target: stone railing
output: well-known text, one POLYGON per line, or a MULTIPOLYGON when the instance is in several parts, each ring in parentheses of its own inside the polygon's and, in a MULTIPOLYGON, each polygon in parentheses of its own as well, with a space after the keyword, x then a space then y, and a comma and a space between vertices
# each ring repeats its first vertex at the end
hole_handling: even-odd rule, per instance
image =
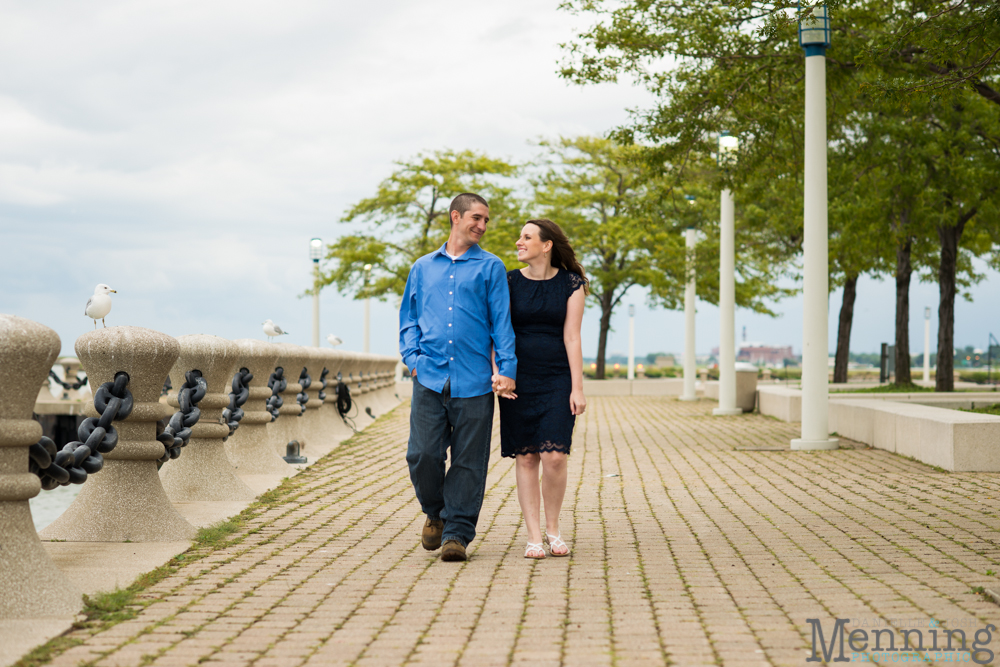
POLYGON ((183 506, 198 502, 223 506, 229 515, 300 469, 282 460, 289 442, 295 442, 311 463, 368 424, 399 403, 394 385, 397 358, 250 340, 231 341, 207 335, 173 337, 138 327, 111 327, 89 332, 75 342, 78 360, 60 359, 67 378, 76 378, 81 366, 93 394, 67 389, 64 399, 75 407, 69 413, 95 418, 81 427, 79 439, 57 452, 31 414, 41 394, 48 408, 60 399, 39 393, 61 348, 57 334, 45 326, 16 316, 0 315, 0 501, 0 522, 4 536, 4 558, 0 560, 0 620, 69 617, 81 608, 81 592, 53 563, 42 541, 102 543, 163 543, 190 540, 204 521, 195 521, 183 506), (39 494, 45 469, 50 484, 84 483, 73 503, 39 535, 34 528, 27 499, 39 494), (287 382, 277 419, 266 409, 273 392, 267 382, 280 367, 287 382), (198 404, 191 404, 192 389, 183 390, 186 379, 197 379, 198 404), (175 459, 165 455, 164 442, 177 444, 180 454, 175 459), (163 401, 160 393, 168 376, 172 388, 163 401), (343 417, 338 407, 347 405, 348 391, 352 405, 343 417), (112 397, 110 388, 128 398, 112 397))

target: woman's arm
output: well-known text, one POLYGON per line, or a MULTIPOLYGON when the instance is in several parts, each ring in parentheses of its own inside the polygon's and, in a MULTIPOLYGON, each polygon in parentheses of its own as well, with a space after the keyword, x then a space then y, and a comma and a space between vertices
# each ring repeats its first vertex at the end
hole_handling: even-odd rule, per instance
POLYGON ((564 328, 564 341, 570 368, 572 384, 570 403, 572 414, 579 415, 583 413, 586 407, 586 401, 583 391, 583 365, 581 339, 581 326, 585 303, 585 293, 583 288, 575 290, 567 302, 567 313, 564 328))

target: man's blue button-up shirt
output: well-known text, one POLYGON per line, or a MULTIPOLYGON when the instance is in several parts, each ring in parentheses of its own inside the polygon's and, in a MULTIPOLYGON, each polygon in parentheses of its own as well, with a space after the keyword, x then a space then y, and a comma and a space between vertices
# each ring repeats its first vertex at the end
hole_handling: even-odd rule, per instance
POLYGON ((446 244, 439 249, 417 260, 410 271, 400 309, 400 351, 403 361, 423 386, 440 393, 450 377, 450 395, 459 399, 489 394, 492 389, 491 349, 495 350, 495 359, 501 375, 516 380, 515 338, 510 319, 509 293, 505 267, 499 258, 475 245, 454 260, 445 253, 446 244))

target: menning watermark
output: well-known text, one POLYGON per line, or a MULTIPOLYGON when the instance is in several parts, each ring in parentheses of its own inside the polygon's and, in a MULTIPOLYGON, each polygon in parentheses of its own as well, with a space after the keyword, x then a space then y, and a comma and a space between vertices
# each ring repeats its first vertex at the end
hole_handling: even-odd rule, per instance
POLYGON ((820 619, 806 619, 812 627, 812 654, 806 662, 879 662, 903 662, 925 660, 964 662, 973 662, 982 666, 989 663, 994 659, 994 652, 988 648, 997 626, 988 624, 974 632, 973 641, 968 645, 966 631, 952 623, 946 623, 953 628, 945 630, 938 621, 922 622, 919 627, 909 627, 913 622, 905 621, 892 623, 879 621, 869 624, 862 619, 847 619, 837 618, 827 644, 820 619), (896 645, 896 632, 902 636, 901 647, 896 645), (845 655, 845 642, 851 653, 851 658, 845 655), (849 622, 856 627, 845 629, 849 622))

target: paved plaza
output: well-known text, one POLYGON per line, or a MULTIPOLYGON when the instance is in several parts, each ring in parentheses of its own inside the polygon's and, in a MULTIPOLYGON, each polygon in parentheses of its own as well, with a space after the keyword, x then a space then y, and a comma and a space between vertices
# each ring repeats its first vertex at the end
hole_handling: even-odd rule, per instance
MULTIPOLYGON (((410 409, 401 406, 247 511, 242 526, 215 550, 203 547, 174 562, 175 570, 143 593, 139 615, 101 631, 76 630, 69 636, 82 642, 51 659, 51 665, 158 666, 437 665, 804 665, 811 654, 812 618, 821 620, 828 642, 835 618, 852 619, 845 629, 894 626, 901 647, 900 629, 922 628, 929 644, 928 624, 964 629, 971 643, 975 630, 1000 620, 1000 606, 973 589, 1000 589, 1000 474, 948 474, 886 452, 849 444, 839 451, 807 453, 787 451, 799 427, 758 415, 711 417, 712 401, 684 403, 671 398, 593 398, 576 431, 561 532, 574 551, 571 558, 527 561, 512 461, 499 458, 499 436, 495 429, 485 505, 468 563, 444 563, 418 545, 423 518, 413 496, 404 461, 410 409)), ((933 652, 909 660, 935 660, 933 652)), ((952 662, 969 655, 943 654, 952 662)), ((988 647, 1000 654, 1000 638, 988 647)))

